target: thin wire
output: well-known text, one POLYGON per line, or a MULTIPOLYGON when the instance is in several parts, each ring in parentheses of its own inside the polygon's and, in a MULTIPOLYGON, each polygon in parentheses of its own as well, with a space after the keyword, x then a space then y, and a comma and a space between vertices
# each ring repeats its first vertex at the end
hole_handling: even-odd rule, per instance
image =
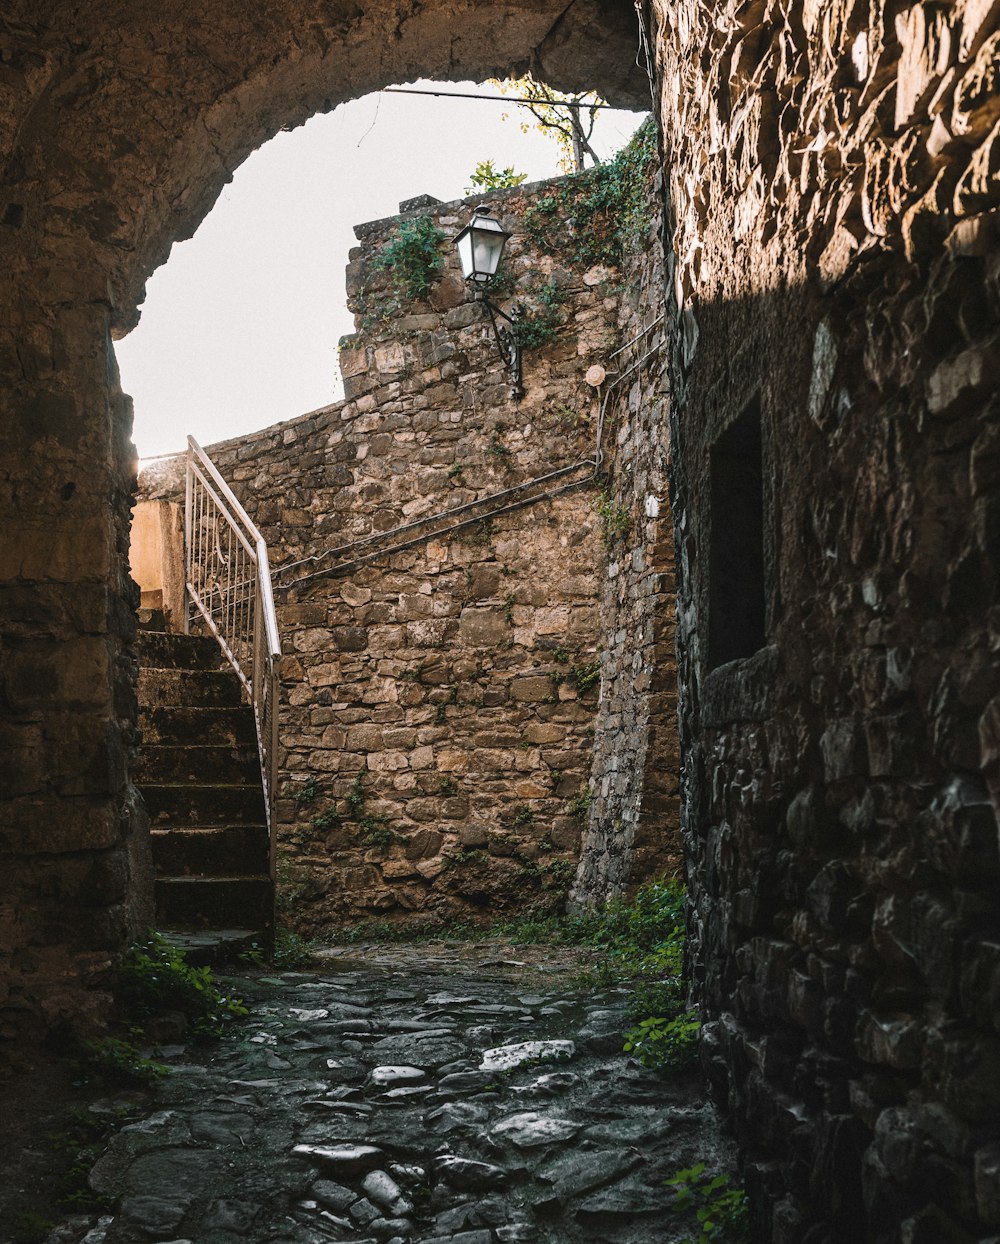
MULTIPOLYGON (((507 497, 577 470, 585 466, 595 466, 591 460, 584 460, 523 482, 512 487, 413 521, 385 532, 375 533, 344 545, 333 547, 311 556, 284 564, 271 572, 276 576, 302 565, 318 562, 327 558, 350 552, 365 545, 408 532, 432 522, 440 521, 507 497)), ((480 521, 487 516, 478 516, 471 521, 480 521)))
POLYGON ((639 27, 639 45, 635 62, 638 69, 645 69, 649 85, 652 110, 655 116, 657 107, 655 77, 647 27, 643 7, 643 0, 633 0, 639 27), (640 64, 640 55, 645 62, 644 66, 640 64))
MULTIPOLYGON (((382 558, 466 527, 481 524, 497 516, 507 514, 559 496, 576 488, 592 483, 592 475, 509 504, 491 511, 484 515, 478 515, 382 549, 375 549, 354 559, 301 576, 284 584, 275 585, 275 590, 286 590, 317 578, 335 576, 378 558, 382 558)), ((577 464, 594 466, 592 462, 577 464)))
MULTIPOLYGON (((664 342, 651 349, 621 373, 616 375, 610 380, 600 403, 597 422, 595 451, 596 469, 599 473, 603 460, 603 449, 602 445, 606 411, 612 392, 628 377, 662 349, 664 342)), ((659 320, 657 320, 633 340, 639 340, 650 328, 655 327, 659 320)))
POLYGON ((608 358, 613 358, 624 351, 643 337, 652 329, 658 326, 664 319, 665 313, 661 313, 656 319, 646 326, 635 336, 609 355, 608 358))
POLYGON ((386 88, 382 93, 395 93, 450 98, 473 99, 509 104, 549 104, 558 107, 596 109, 614 109, 614 105, 603 103, 576 102, 563 100, 553 101, 545 98, 496 96, 468 93, 435 91, 410 88, 386 88))
POLYGON ((369 127, 357 142, 356 149, 360 147, 362 143, 374 129, 378 119, 381 101, 381 93, 379 93, 376 102, 376 109, 371 123, 369 127))

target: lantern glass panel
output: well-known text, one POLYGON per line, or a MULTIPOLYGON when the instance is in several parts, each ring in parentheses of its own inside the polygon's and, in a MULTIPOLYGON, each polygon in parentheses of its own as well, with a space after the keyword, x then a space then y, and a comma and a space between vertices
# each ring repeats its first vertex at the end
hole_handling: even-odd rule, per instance
POLYGON ((474 245, 471 229, 466 229, 455 239, 463 274, 466 279, 474 278, 474 245))
POLYGON ((461 232, 455 240, 465 279, 481 283, 487 282, 496 274, 508 235, 496 219, 492 217, 483 209, 478 209, 471 222, 461 232))
POLYGON ((473 241, 474 261, 473 265, 476 279, 487 279, 496 273, 503 250, 506 238, 504 234, 475 227, 470 233, 473 241))

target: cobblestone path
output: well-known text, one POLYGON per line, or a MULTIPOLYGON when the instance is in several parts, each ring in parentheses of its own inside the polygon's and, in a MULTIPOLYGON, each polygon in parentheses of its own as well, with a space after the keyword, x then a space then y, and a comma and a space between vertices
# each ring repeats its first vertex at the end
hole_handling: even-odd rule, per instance
POLYGON ((531 966, 495 960, 460 961, 451 952, 411 947, 393 951, 332 953, 317 973, 257 975, 238 982, 251 1004, 250 1020, 237 1035, 207 1049, 175 1046, 164 1051, 172 1072, 158 1087, 148 1116, 119 1132, 90 1175, 94 1188, 122 1198, 118 1214, 56 1236, 96 1244, 173 1241, 201 1244, 317 1244, 328 1241, 465 1244, 524 1241, 596 1241, 669 1244, 686 1236, 670 1209, 664 1178, 693 1161, 718 1159, 721 1143, 713 1110, 694 1076, 670 1080, 652 1074, 620 1053, 626 991, 615 989, 583 995, 573 989, 567 963, 531 966))

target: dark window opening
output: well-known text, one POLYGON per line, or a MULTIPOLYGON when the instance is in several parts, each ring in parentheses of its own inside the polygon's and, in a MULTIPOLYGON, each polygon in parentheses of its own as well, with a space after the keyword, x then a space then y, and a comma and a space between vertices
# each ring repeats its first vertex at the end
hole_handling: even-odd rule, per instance
POLYGON ((759 400, 755 399, 716 443, 711 452, 709 594, 709 663, 712 668, 735 659, 749 656, 765 645, 765 584, 761 418, 759 400))

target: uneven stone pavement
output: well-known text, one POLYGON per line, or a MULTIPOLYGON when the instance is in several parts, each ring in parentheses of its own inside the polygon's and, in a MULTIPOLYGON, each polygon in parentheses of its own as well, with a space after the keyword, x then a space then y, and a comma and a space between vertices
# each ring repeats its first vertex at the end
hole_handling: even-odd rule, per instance
POLYGON ((209 1048, 175 1047, 163 1051, 172 1072, 158 1088, 148 1116, 119 1132, 90 1175, 94 1189, 122 1198, 119 1212, 94 1224, 69 1224, 49 1238, 99 1244, 169 1241, 203 1244, 319 1244, 326 1241, 462 1244, 526 1241, 596 1241, 669 1244, 689 1234, 669 1208, 668 1175, 699 1160, 732 1165, 698 1078, 656 1076, 620 1053, 627 991, 620 987, 583 995, 574 986, 566 960, 532 966, 480 955, 473 964, 438 946, 331 952, 318 973, 257 974, 238 981, 251 1006, 250 1019, 237 1035, 209 1048))

